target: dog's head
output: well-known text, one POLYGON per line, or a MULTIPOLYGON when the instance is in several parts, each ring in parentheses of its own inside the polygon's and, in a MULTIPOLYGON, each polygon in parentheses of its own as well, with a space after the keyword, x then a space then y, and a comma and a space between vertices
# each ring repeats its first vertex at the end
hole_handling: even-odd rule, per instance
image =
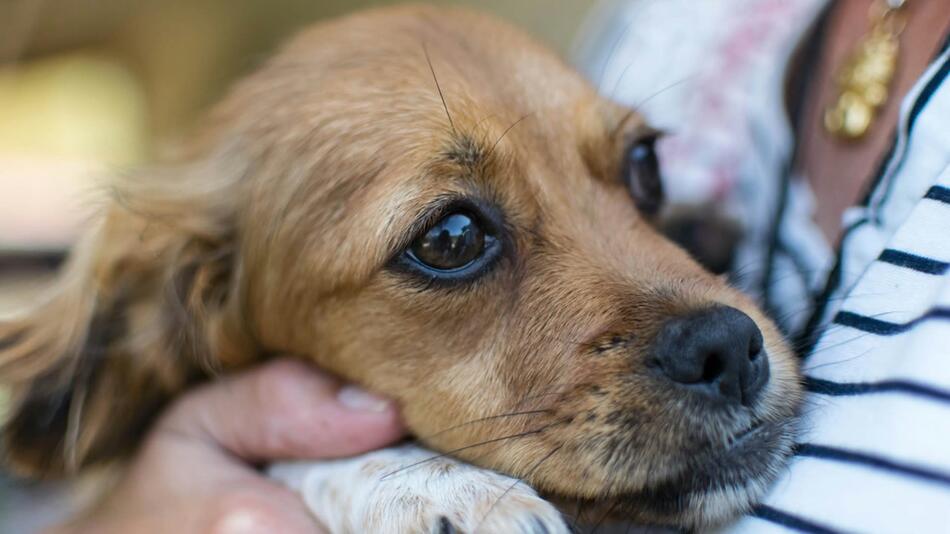
POLYGON ((794 359, 775 327, 749 300, 703 269, 654 229, 653 216, 661 199, 653 132, 636 113, 606 100, 564 63, 523 34, 492 19, 462 11, 412 7, 370 12, 316 27, 295 39, 282 53, 238 86, 213 115, 209 127, 174 164, 134 177, 116 188, 113 205, 95 230, 77 248, 51 301, 28 317, 1 325, 0 372, 16 388, 17 404, 5 432, 9 458, 26 473, 56 473, 116 457, 128 450, 161 403, 190 382, 276 352, 296 354, 401 402, 406 423, 422 441, 440 450, 523 478, 549 496, 608 505, 615 514, 651 522, 695 526, 730 518, 761 494, 789 451, 792 422, 800 393, 794 359))

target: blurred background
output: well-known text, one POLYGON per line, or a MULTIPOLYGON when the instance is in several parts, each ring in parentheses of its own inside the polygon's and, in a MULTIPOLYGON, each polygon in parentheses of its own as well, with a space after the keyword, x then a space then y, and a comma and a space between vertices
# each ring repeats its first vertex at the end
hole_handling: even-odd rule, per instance
MULTIPOLYGON (((225 91, 232 81, 261 63, 288 35, 314 21, 371 6, 395 3, 359 0, 0 0, 0 318, 36 301, 90 211, 97 185, 109 174, 147 162, 162 146, 176 139, 225 91)), ((438 4, 466 4, 501 16, 530 31, 566 56, 591 4, 590 0, 460 0, 430 2, 438 4)), ((63 515, 75 502, 75 493, 50 486, 15 483, 0 476, 0 532, 31 532, 63 515)))
MULTIPOLYGON (((145 162, 157 150, 183 132, 222 94, 233 80, 262 62, 282 40, 308 23, 366 7, 394 3, 363 0, 0 0, 0 266, 0 314, 31 299, 39 283, 34 276, 10 272, 29 262, 29 269, 53 262, 78 231, 95 184, 103 174, 145 162)), ((472 0, 432 2, 444 4, 467 4, 511 20, 566 54, 591 2, 582 0, 472 0)))

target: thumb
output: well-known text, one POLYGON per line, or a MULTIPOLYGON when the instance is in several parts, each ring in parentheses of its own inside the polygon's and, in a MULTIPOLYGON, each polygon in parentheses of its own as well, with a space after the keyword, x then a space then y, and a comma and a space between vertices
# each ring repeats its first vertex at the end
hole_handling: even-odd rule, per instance
POLYGON ((278 360, 254 369, 205 386, 183 397, 158 425, 157 431, 172 431, 182 437, 191 437, 215 444, 244 460, 253 462, 283 459, 317 459, 353 455, 384 446, 400 438, 404 432, 394 403, 349 385, 342 385, 332 377, 300 362, 289 360, 278 360))

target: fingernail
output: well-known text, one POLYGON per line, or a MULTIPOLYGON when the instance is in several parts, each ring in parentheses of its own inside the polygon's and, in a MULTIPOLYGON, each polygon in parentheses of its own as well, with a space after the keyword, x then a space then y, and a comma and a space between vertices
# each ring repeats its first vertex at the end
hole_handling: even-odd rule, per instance
POLYGON ((348 385, 341 388, 338 392, 337 397, 340 403, 350 409, 358 411, 383 412, 389 408, 390 404, 389 400, 373 394, 353 385, 348 385))

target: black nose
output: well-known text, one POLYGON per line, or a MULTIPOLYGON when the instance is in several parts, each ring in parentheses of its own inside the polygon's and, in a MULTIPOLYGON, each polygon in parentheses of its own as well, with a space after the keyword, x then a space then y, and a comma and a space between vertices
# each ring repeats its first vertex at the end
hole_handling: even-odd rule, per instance
POLYGON ((669 320, 661 328, 654 343, 654 358, 665 376, 677 383, 682 384, 709 397, 729 402, 750 405, 769 380, 768 358, 763 352, 763 338, 760 330, 750 317, 737 309, 725 306, 716 306, 711 308, 669 320))

